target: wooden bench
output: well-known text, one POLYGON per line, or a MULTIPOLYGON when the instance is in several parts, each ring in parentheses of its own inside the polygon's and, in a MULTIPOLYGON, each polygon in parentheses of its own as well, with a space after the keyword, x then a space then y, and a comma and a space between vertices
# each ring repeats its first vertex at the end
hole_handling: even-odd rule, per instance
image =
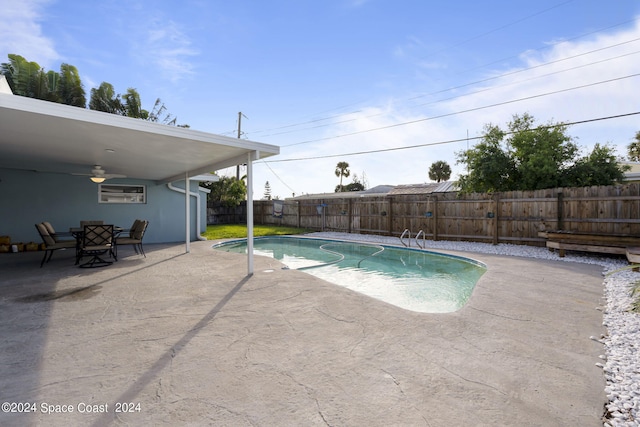
POLYGON ((634 263, 640 263, 640 236, 629 235, 609 234, 588 233, 568 231, 544 231, 537 234, 546 239, 546 246, 552 251, 557 250, 560 257, 564 257, 567 250, 590 252, 610 254, 626 255, 629 262, 634 263))

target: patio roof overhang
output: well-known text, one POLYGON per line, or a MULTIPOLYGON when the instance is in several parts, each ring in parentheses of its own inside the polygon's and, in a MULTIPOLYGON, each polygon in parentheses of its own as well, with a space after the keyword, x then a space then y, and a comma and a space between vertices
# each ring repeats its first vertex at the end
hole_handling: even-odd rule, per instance
MULTIPOLYGON (((252 162, 267 157, 279 154, 278 146, 222 136, 189 129, 171 126, 14 95, 0 90, 0 168, 27 170, 46 173, 73 174, 89 174, 94 165, 101 165, 107 173, 125 175, 129 178, 155 181, 158 185, 186 179, 193 176, 241 164, 247 164, 248 198, 252 200, 253 189, 252 162)), ((253 274, 253 229, 252 204, 248 203, 249 211, 247 217, 250 249, 248 259, 249 274, 253 274)), ((189 252, 189 192, 185 191, 185 217, 186 251, 189 252)))
POLYGON ((279 154, 279 147, 247 140, 228 137, 177 127, 8 94, 0 93, 0 167, 62 174, 89 173, 94 165, 101 165, 108 173, 123 174, 130 178, 151 180, 161 184, 184 179, 185 174, 192 176, 246 163, 248 154, 255 153, 255 160, 279 154))

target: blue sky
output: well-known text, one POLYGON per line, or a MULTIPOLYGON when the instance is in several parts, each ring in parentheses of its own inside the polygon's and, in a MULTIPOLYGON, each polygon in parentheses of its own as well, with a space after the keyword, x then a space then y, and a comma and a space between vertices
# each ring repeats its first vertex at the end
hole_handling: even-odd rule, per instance
MULTIPOLYGON (((255 198, 263 197, 265 181, 269 181, 273 196, 284 198, 305 193, 333 192, 338 180, 334 173, 337 162, 348 161, 351 171, 370 186, 427 183, 430 164, 441 159, 452 165, 454 179, 465 170, 456 163, 455 153, 472 146, 487 122, 504 127, 514 114, 531 113, 539 123, 583 121, 640 111, 640 3, 634 0, 542 0, 531 2, 494 0, 445 2, 362 0, 311 0, 221 1, 196 0, 143 2, 135 0, 121 1, 25 0, 4 4, 0 19, 0 62, 6 62, 8 53, 17 53, 49 70, 58 70, 61 62, 77 66, 87 93, 105 80, 123 94, 131 86, 140 92, 144 108, 151 109, 156 98, 161 98, 172 115, 197 130, 236 136, 238 112, 242 112, 243 138, 281 146, 281 155, 255 164, 255 198)), ((568 132, 586 152, 596 143, 610 143, 621 156, 640 128, 640 115, 573 125, 568 132)))

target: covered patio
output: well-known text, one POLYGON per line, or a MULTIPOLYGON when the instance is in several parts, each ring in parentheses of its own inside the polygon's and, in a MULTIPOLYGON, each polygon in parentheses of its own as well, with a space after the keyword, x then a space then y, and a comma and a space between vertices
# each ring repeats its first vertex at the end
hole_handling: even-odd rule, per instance
MULTIPOLYGON (((89 177, 76 175, 90 173, 95 165, 99 165, 109 174, 125 175, 127 183, 136 181, 158 187, 181 181, 188 183, 191 177, 242 164, 247 164, 248 199, 252 201, 253 191, 252 163, 257 160, 278 154, 279 147, 252 141, 221 136, 189 129, 171 126, 13 95, 4 81, 4 76, 0 77, 0 170, 12 175, 10 180, 0 175, 0 195, 2 202, 0 209, 0 234, 27 228, 34 233, 29 207, 18 205, 17 198, 27 198, 29 193, 34 194, 32 201, 37 199, 37 190, 32 183, 60 180, 59 188, 51 187, 69 199, 67 183, 71 180, 90 183, 89 177), (31 181, 26 184, 27 176, 31 181)), ((183 224, 186 251, 189 252, 190 243, 198 234, 192 231, 190 208, 190 191, 184 191, 184 215, 177 222, 183 224)), ((34 206, 36 210, 67 208, 51 202, 45 207, 34 206)), ((253 217, 251 213, 246 217, 251 231, 253 217)), ((168 221, 163 226, 167 228, 173 224, 168 221)), ((153 206, 156 211, 163 207, 153 206)))

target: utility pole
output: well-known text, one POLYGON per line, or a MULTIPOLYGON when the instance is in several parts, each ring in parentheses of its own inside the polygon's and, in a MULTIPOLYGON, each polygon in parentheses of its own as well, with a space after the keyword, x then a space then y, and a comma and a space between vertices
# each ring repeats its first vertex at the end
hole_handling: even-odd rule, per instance
MULTIPOLYGON (((238 121, 237 138, 240 139, 242 134, 241 129, 241 120, 243 116, 248 119, 249 118, 242 113, 243 112, 238 112, 238 121)), ((236 170, 236 179, 240 181, 240 165, 237 165, 236 170)))

